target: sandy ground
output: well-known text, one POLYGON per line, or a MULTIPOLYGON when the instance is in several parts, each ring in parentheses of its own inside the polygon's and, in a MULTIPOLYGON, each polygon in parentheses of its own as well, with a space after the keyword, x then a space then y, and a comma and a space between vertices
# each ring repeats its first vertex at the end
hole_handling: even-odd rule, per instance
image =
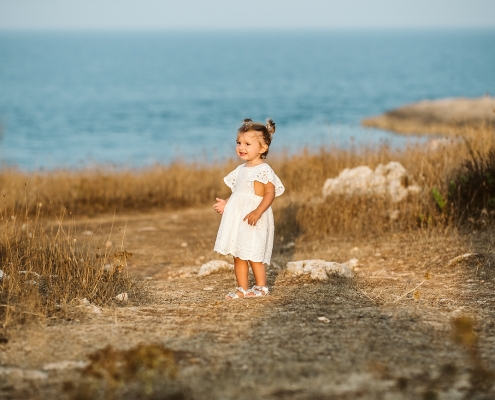
POLYGON ((116 248, 123 243, 126 250, 133 253, 128 271, 146 280, 149 292, 148 301, 140 305, 104 308, 100 314, 88 312, 66 320, 52 319, 45 325, 33 325, 9 332, 7 343, 0 344, 0 398, 11 399, 134 398, 189 399, 493 399, 495 394, 491 372, 495 370, 495 259, 491 245, 493 238, 491 231, 467 235, 414 233, 363 240, 333 238, 317 241, 297 239, 294 246, 279 240, 276 244, 272 264, 268 270, 272 296, 260 299, 227 301, 222 298, 235 284, 233 274, 226 272, 199 278, 196 274, 201 264, 212 259, 224 259, 211 251, 220 219, 211 208, 89 219, 78 223, 78 240, 89 240, 93 237, 82 232, 91 230, 98 241, 110 240, 116 248), (144 385, 134 381, 135 376, 89 377, 83 371, 91 355, 109 345, 122 353, 139 345, 157 345, 173 354, 173 373, 151 377, 144 385), (353 279, 332 278, 324 283, 287 277, 282 268, 288 260, 317 259, 340 262, 355 258, 360 260, 353 279), (453 319, 467 314, 475 320, 472 352, 453 340, 453 319), (453 258, 466 253, 476 253, 470 257, 449 263, 453 258), (318 317, 326 317, 328 322, 319 321, 318 317))

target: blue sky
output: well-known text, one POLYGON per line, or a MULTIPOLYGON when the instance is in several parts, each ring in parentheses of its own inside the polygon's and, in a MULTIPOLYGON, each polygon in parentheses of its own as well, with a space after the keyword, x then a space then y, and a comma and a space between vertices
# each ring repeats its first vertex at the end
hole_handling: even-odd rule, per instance
POLYGON ((214 29, 277 29, 406 28, 495 28, 495 0, 173 0, 0 0, 0 29, 83 30, 99 30, 214 29))

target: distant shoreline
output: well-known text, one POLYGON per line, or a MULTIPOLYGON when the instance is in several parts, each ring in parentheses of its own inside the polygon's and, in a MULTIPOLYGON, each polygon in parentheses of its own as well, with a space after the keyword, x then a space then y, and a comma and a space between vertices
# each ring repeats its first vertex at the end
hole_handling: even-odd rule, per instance
POLYGON ((388 111, 381 115, 362 119, 362 126, 384 129, 403 134, 419 134, 450 135, 459 134, 459 128, 465 127, 476 128, 491 126, 495 127, 495 98, 488 96, 477 98, 450 98, 435 100, 425 100, 388 111))

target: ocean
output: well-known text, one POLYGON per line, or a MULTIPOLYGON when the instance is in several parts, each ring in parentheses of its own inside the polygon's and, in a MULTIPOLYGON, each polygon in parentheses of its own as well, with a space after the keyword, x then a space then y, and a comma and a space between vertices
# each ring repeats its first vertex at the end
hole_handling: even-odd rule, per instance
POLYGON ((212 162, 234 157, 236 130, 244 118, 263 121, 268 117, 275 119, 277 130, 270 152, 298 152, 304 147, 315 149, 323 145, 345 147, 359 145, 374 146, 383 143, 398 147, 419 139, 361 127, 361 119, 415 101, 459 96, 474 97, 495 93, 495 30, 408 30, 385 30, 381 31, 281 31, 76 32, 0 32, 0 165, 25 170, 48 170, 60 168, 80 168, 102 164, 126 168, 136 168, 182 160, 188 162, 212 162))

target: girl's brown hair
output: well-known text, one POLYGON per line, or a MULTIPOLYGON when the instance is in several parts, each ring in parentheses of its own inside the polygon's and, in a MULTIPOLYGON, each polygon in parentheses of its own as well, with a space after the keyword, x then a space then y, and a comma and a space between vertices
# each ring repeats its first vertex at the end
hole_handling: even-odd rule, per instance
MULTIPOLYGON (((266 125, 258 122, 254 122, 250 119, 244 119, 244 122, 238 130, 237 134, 245 133, 251 131, 255 131, 260 133, 264 143, 269 147, 272 140, 272 136, 276 130, 275 123, 272 119, 267 119, 266 125)), ((265 159, 268 153, 269 149, 262 153, 260 158, 265 159)))

